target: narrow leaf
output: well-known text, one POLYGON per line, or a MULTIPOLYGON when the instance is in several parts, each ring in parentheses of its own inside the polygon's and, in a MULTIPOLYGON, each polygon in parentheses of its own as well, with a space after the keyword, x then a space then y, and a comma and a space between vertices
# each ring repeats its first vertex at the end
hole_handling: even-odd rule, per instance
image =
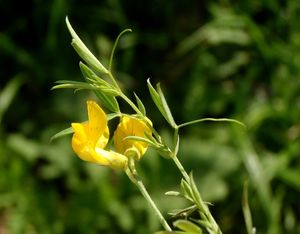
POLYGON ((108 121, 120 116, 122 115, 119 113, 110 113, 106 115, 108 116, 107 117, 108 121))
POLYGON ((148 88, 153 101, 159 110, 160 112, 169 124, 174 128, 176 127, 176 124, 173 118, 169 108, 167 104, 163 94, 158 83, 158 87, 157 85, 158 92, 154 89, 150 82, 150 79, 148 79, 147 82, 148 88))
POLYGON ((183 179, 181 181, 181 189, 182 193, 186 199, 191 200, 189 201, 193 201, 192 191, 189 184, 183 179))
POLYGON ((195 183, 192 172, 190 174, 190 184, 191 188, 190 186, 192 192, 192 196, 194 201, 198 206, 199 208, 203 206, 203 204, 202 199, 195 183))
POLYGON ((159 96, 157 92, 153 87, 150 82, 150 79, 147 80, 147 85, 151 96, 153 101, 154 101, 155 104, 162 114, 163 110, 161 102, 159 96))
POLYGON ((78 84, 71 84, 65 83, 67 84, 59 84, 52 87, 51 90, 62 89, 77 89, 81 90, 85 89, 89 90, 93 90, 97 89, 95 87, 91 85, 86 83, 78 84))
POLYGON ((72 127, 68 127, 70 128, 67 128, 57 133, 53 136, 50 138, 50 142, 51 142, 56 139, 62 137, 73 133, 74 132, 72 127))
POLYGON ((68 29, 70 33, 73 38, 72 43, 71 43, 74 48, 80 57, 96 71, 97 71, 100 73, 108 74, 109 73, 108 71, 100 62, 90 51, 81 40, 72 27, 68 19, 68 17, 66 17, 66 22, 68 29))
POLYGON ((16 95, 19 89, 23 83, 24 81, 24 77, 21 75, 17 75, 8 82, 4 88, 4 89, 1 90, 0 95, 0 124, 1 122, 2 117, 6 111, 9 107, 13 99, 16 95))
POLYGON ((125 140, 131 140, 144 142, 153 146, 156 146, 155 142, 153 142, 150 140, 149 139, 137 136, 128 136, 123 139, 125 140))
POLYGON ((110 95, 108 95, 104 93, 97 90, 94 91, 96 95, 106 108, 113 112, 120 112, 119 106, 117 101, 115 97, 110 95))
POLYGON ((176 127, 176 124, 172 115, 169 107, 167 103, 163 93, 161 89, 159 82, 157 85, 157 91, 159 95, 163 109, 164 109, 165 116, 164 116, 170 125, 174 128, 176 127))
POLYGON ((98 84, 98 85, 100 84, 101 85, 110 86, 107 82, 96 75, 90 68, 80 61, 79 64, 80 69, 83 75, 86 80, 89 80, 89 83, 98 84))
POLYGON ((180 196, 181 195, 180 192, 176 191, 169 191, 165 192, 165 195, 168 196, 180 196))
POLYGON ((146 116, 146 110, 142 102, 138 96, 134 93, 138 106, 139 109, 144 116, 146 116))

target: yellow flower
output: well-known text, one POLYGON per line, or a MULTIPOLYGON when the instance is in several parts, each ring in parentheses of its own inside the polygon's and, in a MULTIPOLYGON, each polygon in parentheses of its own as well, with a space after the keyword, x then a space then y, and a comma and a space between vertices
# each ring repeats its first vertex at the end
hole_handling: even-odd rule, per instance
MULTIPOLYGON (((148 147, 148 144, 144 142, 131 140, 129 139, 123 139, 129 136, 133 136, 146 137, 145 134, 146 133, 149 135, 153 134, 152 133, 151 128, 148 127, 146 123, 142 120, 126 116, 123 116, 114 134, 114 141, 115 147, 117 152, 125 155, 129 157, 131 156, 135 157, 136 160, 140 159, 142 155, 144 155, 148 147)), ((151 123, 150 119, 149 122, 151 123)))
POLYGON ((108 142, 109 138, 109 130, 107 124, 107 118, 105 113, 97 103, 93 101, 87 101, 88 117, 88 121, 84 123, 72 123, 72 127, 74 131, 72 139, 72 147, 74 151, 82 160, 114 168, 121 169, 125 169, 127 165, 128 158, 121 154, 111 151, 104 150, 108 142))

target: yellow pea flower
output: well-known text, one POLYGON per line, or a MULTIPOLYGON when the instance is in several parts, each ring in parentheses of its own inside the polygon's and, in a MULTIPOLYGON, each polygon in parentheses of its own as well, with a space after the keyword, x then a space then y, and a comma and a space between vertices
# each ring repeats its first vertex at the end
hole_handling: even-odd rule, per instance
MULTIPOLYGON (((148 144, 144 142, 131 140, 129 139, 123 139, 129 136, 134 136, 145 137, 145 133, 151 135, 152 131, 143 120, 138 119, 129 117, 130 116, 123 116, 114 134, 114 141, 115 147, 117 152, 125 155, 129 157, 129 156, 133 156, 137 160, 141 158, 145 153, 148 147, 148 144)), ((149 120, 151 124, 152 124, 150 120, 149 120)))
POLYGON ((82 160, 114 168, 121 169, 125 169, 127 166, 128 158, 121 154, 111 151, 104 150, 108 142, 109 138, 109 130, 107 124, 107 117, 105 113, 97 103, 93 101, 87 101, 88 121, 84 123, 71 123, 74 133, 72 139, 72 147, 74 151, 78 156, 82 160))

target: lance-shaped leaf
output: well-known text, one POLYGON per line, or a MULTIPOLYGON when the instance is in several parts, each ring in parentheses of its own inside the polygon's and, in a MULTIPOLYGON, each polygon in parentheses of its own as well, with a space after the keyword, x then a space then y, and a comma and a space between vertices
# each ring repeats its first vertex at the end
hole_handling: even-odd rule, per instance
POLYGON ((117 101, 115 97, 119 95, 118 91, 112 86, 107 82, 97 76, 89 67, 84 64, 80 62, 79 65, 82 73, 88 83, 99 85, 97 89, 93 90, 96 95, 100 100, 106 108, 113 112, 119 112, 119 106, 117 101))
POLYGON ((72 127, 68 127, 70 128, 67 128, 57 133, 53 136, 50 138, 50 142, 51 142, 56 139, 62 137, 73 133, 74 131, 72 127))
POLYGON ((138 96, 134 93, 138 106, 139 109, 144 116, 146 116, 146 110, 142 102, 138 96))
POLYGON ((72 89, 80 90, 82 89, 93 90, 96 88, 92 85, 84 82, 71 81, 67 80, 59 80, 61 81, 56 81, 57 85, 53 86, 51 89, 51 90, 67 88, 72 89))
POLYGON ((192 190, 190 186, 186 180, 182 179, 181 182, 181 190, 184 197, 189 200, 193 202, 193 199, 192 190))
POLYGON ((101 63, 90 51, 81 40, 75 31, 72 27, 68 19, 68 17, 66 17, 66 23, 69 31, 73 39, 71 44, 78 54, 88 65, 92 67, 92 69, 100 73, 101 74, 108 74, 109 72, 101 63))
POLYGON ((169 124, 174 128, 178 127, 177 126, 175 122, 165 98, 159 84, 157 86, 157 91, 155 90, 151 84, 149 78, 147 81, 148 88, 153 101, 161 113, 169 124))
POLYGON ((168 196, 177 196, 175 197, 180 196, 181 196, 180 192, 176 191, 169 191, 165 192, 165 195, 168 196))

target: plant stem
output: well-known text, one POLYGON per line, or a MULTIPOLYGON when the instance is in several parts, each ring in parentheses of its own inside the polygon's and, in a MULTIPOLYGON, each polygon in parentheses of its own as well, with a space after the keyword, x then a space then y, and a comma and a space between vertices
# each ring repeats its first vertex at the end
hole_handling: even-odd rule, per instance
MULTIPOLYGON (((212 215, 207 205, 202 199, 199 192, 199 203, 196 203, 196 204, 200 211, 204 214, 206 218, 205 219, 210 223, 211 227, 208 231, 209 233, 214 234, 222 234, 222 233, 218 225, 212 215)), ((189 184, 193 183, 191 182, 192 178, 188 175, 183 166, 177 157, 175 149, 174 148, 173 156, 172 158, 174 162, 188 184, 189 184)), ((174 145, 178 144, 177 143, 178 133, 178 128, 175 128, 174 135, 174 145)), ((178 147, 177 145, 175 148, 178 147)))
POLYGON ((183 176, 185 180, 189 183, 190 179, 189 175, 187 173, 181 163, 178 159, 176 155, 173 157, 172 158, 173 160, 179 170, 183 176))
POLYGON ((159 219, 162 225, 166 231, 172 231, 172 230, 159 210, 152 199, 145 187, 143 183, 140 179, 138 179, 136 175, 133 175, 129 169, 126 169, 126 173, 129 178, 138 188, 144 197, 159 219))

